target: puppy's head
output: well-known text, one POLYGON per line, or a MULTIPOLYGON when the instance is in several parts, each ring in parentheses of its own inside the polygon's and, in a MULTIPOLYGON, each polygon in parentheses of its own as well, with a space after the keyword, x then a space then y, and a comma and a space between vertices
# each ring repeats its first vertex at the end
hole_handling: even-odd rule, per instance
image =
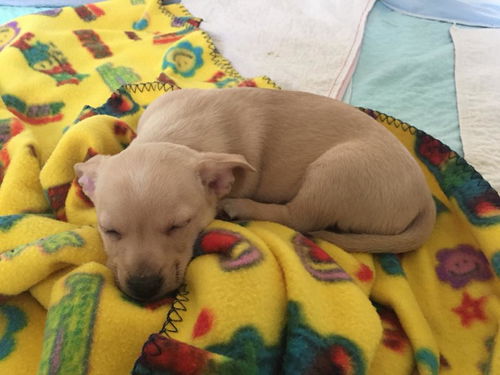
POLYGON ((96 208, 99 229, 108 258, 108 265, 113 271, 119 287, 130 296, 144 300, 157 298, 179 287, 182 283, 186 268, 192 256, 194 243, 198 235, 215 217, 218 199, 230 192, 234 179, 233 172, 235 168, 253 169, 241 155, 197 152, 187 147, 168 143, 151 143, 147 144, 132 144, 129 148, 114 156, 97 155, 86 162, 75 164, 75 170, 79 183, 96 208))

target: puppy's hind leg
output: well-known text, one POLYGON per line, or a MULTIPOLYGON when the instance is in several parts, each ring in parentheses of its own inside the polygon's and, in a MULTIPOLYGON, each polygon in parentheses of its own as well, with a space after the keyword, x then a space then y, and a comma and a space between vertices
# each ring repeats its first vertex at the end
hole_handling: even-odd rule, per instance
POLYGON ((326 152, 313 163, 308 168, 301 186, 295 197, 286 204, 270 204, 257 202, 249 199, 225 199, 220 202, 220 208, 230 217, 234 219, 271 221, 286 225, 298 231, 305 232, 321 229, 336 224, 335 206, 339 199, 345 199, 344 193, 339 195, 335 193, 342 184, 342 179, 336 175, 335 169, 340 167, 335 160, 331 160, 332 154, 326 152))

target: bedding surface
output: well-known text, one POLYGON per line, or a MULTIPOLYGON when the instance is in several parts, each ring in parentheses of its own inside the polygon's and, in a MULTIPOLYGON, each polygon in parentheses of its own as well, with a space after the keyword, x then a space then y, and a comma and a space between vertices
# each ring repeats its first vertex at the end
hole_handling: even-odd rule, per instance
POLYGON ((460 136, 457 107, 454 74, 454 47, 449 31, 451 24, 412 17, 391 10, 382 3, 377 1, 368 18, 358 64, 352 79, 350 94, 344 100, 354 105, 377 109, 406 121, 439 139, 462 156, 463 152, 460 136))
POLYGON ((477 29, 452 27, 452 32, 455 48, 456 71, 455 72, 461 136, 463 144, 465 157, 493 186, 496 190, 500 191, 500 74, 500 62, 500 29, 477 29))
POLYGON ((277 373, 294 374, 407 374, 416 368, 420 374, 455 373, 479 374, 500 372, 498 347, 500 254, 500 200, 497 193, 458 155, 429 135, 380 112, 363 110, 392 132, 416 158, 434 194, 438 215, 434 233, 423 247, 407 254, 350 254, 332 244, 310 238, 278 224, 261 222, 232 223, 216 221, 204 231, 194 246, 196 255, 187 271, 186 284, 176 296, 146 304, 129 300, 115 285, 96 226, 95 209, 75 179, 73 165, 97 154, 117 154, 133 140, 137 121, 144 108, 159 95, 174 89, 192 87, 211 88, 239 86, 276 87, 268 77, 244 78, 216 50, 210 38, 200 28, 200 20, 180 5, 152 0, 143 4, 114 1, 17 18, 3 26, 5 35, 11 35, 0 50, 0 64, 5 68, 0 80, 0 373, 26 374, 149 374, 277 373))
POLYGON ((263 0, 229 2, 220 0, 207 1, 183 0, 185 5, 200 17, 206 20, 205 29, 213 37, 218 49, 232 62, 236 69, 245 75, 252 76, 261 71, 266 71, 282 89, 306 91, 335 98, 341 98, 350 80, 355 67, 364 30, 367 15, 376 0, 355 0, 347 2, 340 0, 319 0, 306 4, 299 0, 282 0, 270 2, 263 0))
POLYGON ((491 28, 500 27, 500 3, 496 0, 443 0, 439 1, 427 0, 381 0, 388 6, 403 13, 418 17, 422 17, 430 19, 473 26, 489 27, 491 28))
POLYGON ((46 10, 50 8, 38 7, 30 7, 26 6, 24 7, 12 6, 0 5, 0 25, 6 23, 11 20, 17 17, 46 10))

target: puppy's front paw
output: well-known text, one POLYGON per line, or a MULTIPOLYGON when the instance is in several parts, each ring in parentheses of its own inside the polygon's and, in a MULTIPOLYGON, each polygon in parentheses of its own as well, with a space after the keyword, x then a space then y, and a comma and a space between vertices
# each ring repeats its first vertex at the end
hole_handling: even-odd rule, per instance
POLYGON ((237 219, 245 219, 245 203, 246 199, 231 199, 227 198, 229 199, 224 199, 219 202, 219 217, 222 212, 227 217, 232 220, 237 219))

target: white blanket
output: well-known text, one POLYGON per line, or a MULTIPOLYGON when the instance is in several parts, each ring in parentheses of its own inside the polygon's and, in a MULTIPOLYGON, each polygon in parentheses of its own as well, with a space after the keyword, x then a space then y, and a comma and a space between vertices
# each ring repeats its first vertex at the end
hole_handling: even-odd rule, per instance
POLYGON ((500 191, 500 29, 466 29, 451 27, 451 33, 455 47, 455 73, 460 129, 465 158, 498 191, 500 191))
POLYGON ((284 89, 307 91, 336 98, 341 98, 351 78, 355 66, 363 35, 367 15, 376 0, 316 0, 312 1, 294 0, 254 0, 250 1, 238 0, 227 1, 219 0, 182 0, 183 4, 196 16, 205 19, 202 28, 210 33, 222 55, 229 59, 238 71, 244 76, 267 75, 284 89))

